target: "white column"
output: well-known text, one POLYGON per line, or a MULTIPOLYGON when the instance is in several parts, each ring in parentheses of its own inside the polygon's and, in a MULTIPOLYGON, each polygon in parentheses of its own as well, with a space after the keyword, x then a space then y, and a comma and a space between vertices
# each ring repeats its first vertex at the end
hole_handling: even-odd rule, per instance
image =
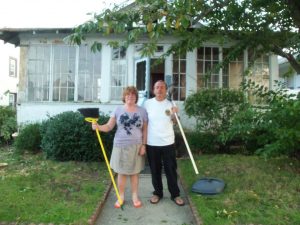
POLYGON ((192 93, 198 92, 197 91, 197 49, 192 50, 194 51, 187 52, 186 59, 186 97, 192 93))
POLYGON ((101 57, 102 61, 101 74, 101 94, 100 101, 105 103, 110 101, 110 94, 111 84, 110 86, 111 80, 110 81, 111 75, 111 53, 112 55, 111 47, 108 45, 103 44, 102 49, 101 57))
POLYGON ((135 71, 134 64, 134 45, 130 45, 127 49, 127 54, 126 52, 127 56, 127 84, 130 85, 135 85, 134 80, 135 71))
POLYGON ((269 71, 270 75, 269 78, 269 82, 270 90, 273 90, 275 88, 274 83, 275 85, 275 80, 279 80, 279 69, 277 56, 273 54, 272 53, 269 57, 269 71))

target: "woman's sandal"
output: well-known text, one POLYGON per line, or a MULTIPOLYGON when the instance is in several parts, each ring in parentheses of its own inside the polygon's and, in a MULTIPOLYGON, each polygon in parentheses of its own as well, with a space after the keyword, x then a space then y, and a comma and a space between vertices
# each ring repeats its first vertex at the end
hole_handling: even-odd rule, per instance
POLYGON ((139 200, 135 200, 137 201, 131 201, 133 202, 133 206, 136 208, 138 208, 142 207, 142 202, 139 200))
MULTIPOLYGON (((118 200, 117 200, 114 205, 114 208, 121 208, 121 206, 118 200)), ((126 202, 124 201, 123 201, 122 205, 126 202)))
POLYGON ((180 206, 184 206, 185 204, 184 200, 179 196, 172 199, 174 201, 176 205, 180 206))
POLYGON ((161 198, 157 195, 153 195, 150 200, 150 203, 155 204, 157 204, 160 200, 161 198))

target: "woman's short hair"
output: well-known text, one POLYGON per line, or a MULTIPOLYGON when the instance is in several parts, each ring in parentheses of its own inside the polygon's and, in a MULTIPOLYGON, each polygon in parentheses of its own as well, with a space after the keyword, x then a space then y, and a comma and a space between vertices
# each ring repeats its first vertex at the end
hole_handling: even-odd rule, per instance
POLYGON ((138 91, 136 87, 132 86, 129 86, 125 88, 123 92, 122 100, 125 104, 125 96, 130 94, 131 93, 135 95, 136 97, 135 103, 139 102, 138 101, 138 91))

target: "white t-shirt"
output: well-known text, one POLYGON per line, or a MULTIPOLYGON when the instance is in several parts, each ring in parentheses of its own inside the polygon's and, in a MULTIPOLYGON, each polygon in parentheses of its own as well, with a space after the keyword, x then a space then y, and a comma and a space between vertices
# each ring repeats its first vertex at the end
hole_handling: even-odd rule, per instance
POLYGON ((154 98, 151 98, 144 103, 144 107, 146 110, 148 114, 148 126, 147 143, 148 145, 157 146, 165 146, 169 145, 174 144, 175 136, 174 134, 173 123, 171 119, 171 113, 172 103, 166 99, 162 101, 158 101, 154 98))

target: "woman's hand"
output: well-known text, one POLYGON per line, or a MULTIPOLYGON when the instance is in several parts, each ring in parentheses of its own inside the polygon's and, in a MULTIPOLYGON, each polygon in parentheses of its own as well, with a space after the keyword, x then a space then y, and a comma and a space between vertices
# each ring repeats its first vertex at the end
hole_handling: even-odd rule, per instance
POLYGON ((142 144, 140 147, 139 151, 139 155, 143 156, 144 155, 146 154, 146 145, 142 144))
POLYGON ((96 122, 92 122, 92 128, 93 130, 97 130, 98 128, 98 123, 96 122))

